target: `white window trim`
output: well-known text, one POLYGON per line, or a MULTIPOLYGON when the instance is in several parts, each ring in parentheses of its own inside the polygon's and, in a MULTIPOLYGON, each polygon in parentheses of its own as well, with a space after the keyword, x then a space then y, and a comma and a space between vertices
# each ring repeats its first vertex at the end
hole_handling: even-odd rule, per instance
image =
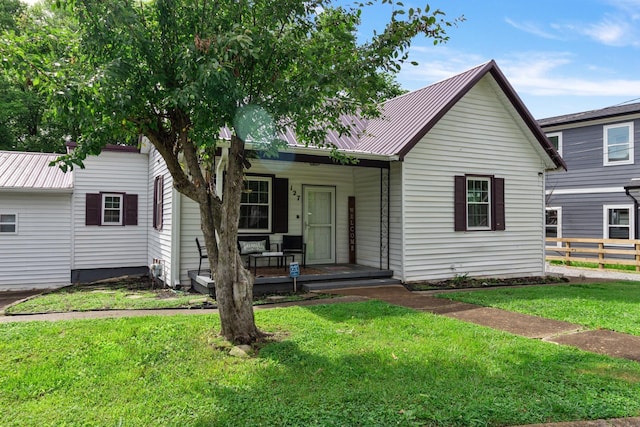
MULTIPOLYGON (((610 209, 629 209, 629 239, 635 239, 635 219, 634 204, 624 204, 622 205, 603 205, 603 239, 609 239, 609 227, 608 214, 610 209)), ((626 245, 613 245, 609 244, 609 246, 628 246, 626 245)))
MULTIPOLYGON (((557 238, 562 238, 562 207, 560 206, 558 207, 548 207, 547 206, 546 211, 554 210, 557 211, 557 217, 558 221, 557 226, 557 238)), ((556 242, 556 246, 561 247, 563 246, 563 242, 556 242)), ((546 226, 547 228, 546 219, 546 214, 545 217, 545 235, 546 233, 546 226)))
POLYGON ((5 215, 14 215, 15 219, 14 222, 2 222, 1 224, 5 225, 9 225, 13 224, 15 226, 15 230, 13 232, 9 232, 5 231, 4 232, 0 232, 0 234, 4 235, 13 234, 18 234, 18 222, 19 224, 18 217, 18 213, 16 212, 0 212, 0 214, 5 215))
MULTIPOLYGON (((273 181, 271 177, 263 176, 245 176, 245 181, 264 181, 268 183, 268 227, 265 229, 253 229, 239 228, 238 232, 245 233, 271 233, 272 225, 272 210, 273 188, 273 181)), ((245 204, 241 204, 241 206, 245 204)))
POLYGON ((549 133, 545 135, 549 138, 552 137, 557 137, 558 139, 558 146, 557 151, 560 156, 562 156, 563 152, 563 136, 562 132, 552 132, 554 133, 549 133))
POLYGON ((117 193, 102 193, 101 214, 101 225, 109 226, 110 225, 123 225, 124 205, 124 195, 117 193), (119 222, 105 222, 105 216, 106 204, 105 206, 106 197, 117 197, 120 199, 119 208, 119 222))
POLYGON ((492 230, 492 200, 493 195, 492 192, 492 182, 491 178, 487 177, 479 176, 467 176, 465 189, 466 207, 466 216, 467 230, 471 231, 478 230, 492 230), (486 204, 484 203, 470 203, 468 199, 468 185, 469 181, 484 181, 488 183, 488 201, 486 202, 487 206, 487 226, 469 226, 469 206, 472 205, 486 204))
POLYGON ((621 123, 603 126, 603 166, 621 165, 634 164, 634 122, 627 122, 625 123, 621 123), (608 129, 615 128, 625 127, 625 125, 628 129, 629 133, 629 159, 620 161, 610 161, 608 158, 608 129))

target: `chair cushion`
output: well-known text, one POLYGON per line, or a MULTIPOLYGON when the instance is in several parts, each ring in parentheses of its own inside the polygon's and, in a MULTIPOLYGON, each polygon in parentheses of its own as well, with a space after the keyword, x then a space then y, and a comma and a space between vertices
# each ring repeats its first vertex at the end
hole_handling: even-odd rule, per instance
POLYGON ((259 241, 239 241, 240 250, 240 254, 243 255, 265 252, 267 250, 266 245, 266 240, 261 240, 259 241))

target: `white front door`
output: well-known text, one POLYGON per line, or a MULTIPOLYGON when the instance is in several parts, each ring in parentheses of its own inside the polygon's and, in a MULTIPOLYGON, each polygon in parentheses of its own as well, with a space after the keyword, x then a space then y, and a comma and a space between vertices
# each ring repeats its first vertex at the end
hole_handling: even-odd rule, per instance
POLYGON ((307 245, 307 263, 312 264, 335 263, 335 187, 317 186, 304 186, 304 238, 307 245))

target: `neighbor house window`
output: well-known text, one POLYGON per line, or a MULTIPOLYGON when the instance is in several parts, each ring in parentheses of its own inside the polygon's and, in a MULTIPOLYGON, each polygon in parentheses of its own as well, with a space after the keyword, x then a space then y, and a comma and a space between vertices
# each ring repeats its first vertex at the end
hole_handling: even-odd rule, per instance
POLYGON ((244 187, 241 199, 239 225, 239 231, 248 231, 271 232, 271 195, 272 191, 271 187, 272 179, 269 177, 247 176, 244 181, 244 187))
POLYGON ((158 230, 162 230, 163 224, 163 210, 164 188, 164 176, 157 176, 154 181, 153 223, 153 228, 158 230))
POLYGON ((85 222, 86 225, 120 225, 125 226, 138 224, 138 197, 136 194, 116 193, 86 193, 85 222))
POLYGON ((455 203, 454 220, 456 231, 505 230, 504 191, 504 179, 490 176, 478 176, 468 175, 466 176, 456 176, 454 194, 455 203))
POLYGON ((604 205, 603 210, 604 219, 603 226, 605 239, 634 239, 634 230, 633 205, 621 205, 617 206, 609 205, 604 205))
POLYGON ((604 161, 604 165, 634 164, 634 127, 632 122, 627 123, 604 126, 603 135, 604 161))
POLYGON ((562 155, 562 150, 563 146, 562 139, 562 135, 561 131, 556 133, 550 133, 546 135, 549 140, 553 146, 560 155, 562 155))
POLYGON ((13 234, 17 233, 17 214, 0 214, 0 233, 13 233, 13 234))
MULTIPOLYGON (((562 207, 550 207, 546 208, 545 217, 545 238, 562 238, 562 207)), ((562 242, 557 242, 556 246, 562 246, 562 242)))

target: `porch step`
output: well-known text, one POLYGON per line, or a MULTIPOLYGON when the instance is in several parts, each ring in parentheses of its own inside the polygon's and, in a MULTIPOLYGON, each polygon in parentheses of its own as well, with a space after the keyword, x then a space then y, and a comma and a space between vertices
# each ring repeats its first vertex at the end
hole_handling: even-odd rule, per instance
POLYGON ((381 286, 398 285, 402 284, 401 280, 390 278, 371 278, 367 279, 336 280, 330 281, 308 282, 302 284, 302 289, 307 292, 346 288, 369 287, 381 286))

